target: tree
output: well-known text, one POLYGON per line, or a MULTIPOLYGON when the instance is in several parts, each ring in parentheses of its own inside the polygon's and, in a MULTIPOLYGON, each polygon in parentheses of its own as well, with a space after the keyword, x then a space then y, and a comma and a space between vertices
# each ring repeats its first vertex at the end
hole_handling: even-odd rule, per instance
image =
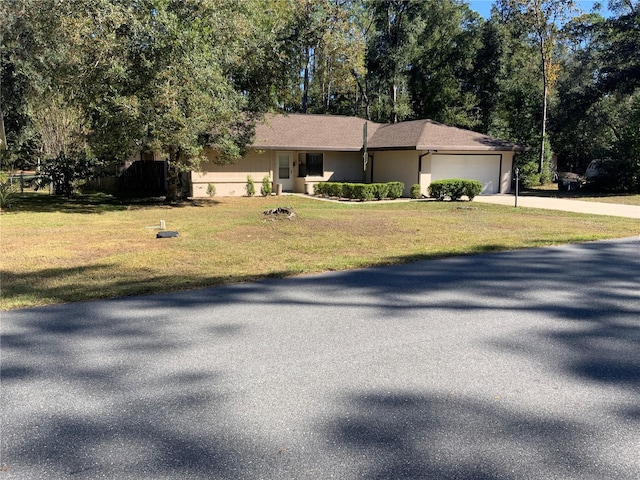
POLYGON ((636 74, 640 65, 640 37, 637 2, 611 2, 610 6, 618 15, 606 20, 597 14, 584 15, 575 19, 566 28, 568 50, 558 84, 558 102, 554 107, 551 125, 554 141, 554 149, 559 153, 561 168, 582 173, 591 159, 614 159, 606 164, 612 167, 607 183, 609 188, 637 191, 640 174, 640 146, 638 141, 639 121, 640 76, 636 74))
POLYGON ((374 120, 396 122, 411 115, 411 108, 409 102, 407 79, 407 71, 418 33, 422 28, 419 12, 421 8, 420 2, 414 2, 407 0, 389 0, 384 2, 374 1, 368 4, 372 18, 373 30, 368 39, 367 50, 367 69, 370 75, 370 81, 376 94, 374 120))
POLYGON ((478 14, 471 11, 467 5, 456 0, 430 0, 422 2, 419 14, 421 28, 418 33, 408 67, 410 97, 414 116, 422 118, 427 117, 447 124, 470 128, 477 126, 479 122, 479 116, 475 84, 478 74, 474 72, 474 61, 481 46, 480 29, 482 21, 478 14))
MULTIPOLYGON (((220 162, 232 161, 240 156, 248 142, 256 116, 274 103, 271 85, 283 81, 281 57, 262 62, 263 57, 282 48, 265 9, 271 2, 259 0, 249 3, 230 0, 203 0, 195 3, 175 0, 76 0, 60 3, 53 0, 15 0, 2 7, 9 21, 3 25, 3 52, 2 79, 12 79, 9 90, 13 97, 2 92, 2 106, 7 105, 8 138, 25 146, 30 138, 43 149, 49 133, 65 131, 69 124, 53 126, 52 122, 76 119, 81 128, 83 155, 115 162, 123 161, 137 148, 165 151, 169 158, 169 198, 181 198, 180 171, 196 166, 206 145, 221 151, 220 162), (56 98, 56 107, 66 115, 58 115, 47 121, 37 112, 43 111, 42 98, 56 98), (273 74, 265 79, 261 65, 273 74)), ((48 151, 48 157, 65 159, 73 155, 64 149, 54 154, 48 151)))
POLYGON ((568 20, 575 9, 575 2, 571 0, 499 0, 499 7, 506 16, 522 24, 523 27, 537 47, 539 64, 542 95, 539 158, 538 172, 542 175, 545 169, 545 153, 548 149, 547 145, 548 141, 546 132, 548 107, 550 90, 558 77, 558 65, 556 57, 556 49, 561 37, 562 27, 568 20))

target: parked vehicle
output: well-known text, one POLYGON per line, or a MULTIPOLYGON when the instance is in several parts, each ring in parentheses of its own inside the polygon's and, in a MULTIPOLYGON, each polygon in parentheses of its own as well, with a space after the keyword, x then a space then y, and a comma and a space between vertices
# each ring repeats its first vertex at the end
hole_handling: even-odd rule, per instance
POLYGON ((585 178, 578 174, 570 172, 558 172, 558 191, 577 191, 583 186, 585 182, 585 178))

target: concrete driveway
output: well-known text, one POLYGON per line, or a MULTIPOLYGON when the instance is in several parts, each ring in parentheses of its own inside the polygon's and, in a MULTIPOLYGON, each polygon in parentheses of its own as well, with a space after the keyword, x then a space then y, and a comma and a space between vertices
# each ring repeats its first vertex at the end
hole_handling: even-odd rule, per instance
POLYGON ((632 239, 444 259, 393 267, 330 273, 178 293, 64 305, 2 313, 2 450, 0 479, 486 479, 637 480, 640 469, 640 239, 632 239))
MULTIPOLYGON (((527 195, 525 196, 518 196, 518 207, 547 209, 581 213, 616 216, 640 219, 640 205, 628 205, 598 202, 585 201, 547 197, 539 197, 527 195)), ((479 202, 515 206, 515 195, 483 195, 474 197, 474 202, 479 202)))

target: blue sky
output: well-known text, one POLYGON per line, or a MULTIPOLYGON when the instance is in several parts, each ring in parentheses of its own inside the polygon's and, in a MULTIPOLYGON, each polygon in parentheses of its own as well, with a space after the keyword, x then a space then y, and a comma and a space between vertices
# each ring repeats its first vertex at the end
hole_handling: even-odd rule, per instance
MULTIPOLYGON (((471 9, 476 11, 485 18, 489 18, 491 8, 494 2, 493 0, 469 0, 468 2, 470 5, 471 9)), ((586 13, 590 12, 597 0, 578 0, 577 3, 579 8, 586 13)), ((600 12, 603 16, 607 17, 609 13, 608 9, 606 8, 607 0, 601 0, 600 2, 604 9, 600 12)))

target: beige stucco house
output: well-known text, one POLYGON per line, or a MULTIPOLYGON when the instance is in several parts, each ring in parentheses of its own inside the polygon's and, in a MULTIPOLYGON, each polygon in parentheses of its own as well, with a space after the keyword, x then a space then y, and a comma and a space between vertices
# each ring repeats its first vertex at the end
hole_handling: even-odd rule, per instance
POLYGON ((478 179, 483 185, 482 194, 510 193, 514 152, 524 150, 520 146, 471 131, 448 126, 429 120, 406 121, 394 124, 381 124, 354 117, 326 115, 288 114, 272 114, 266 116, 264 122, 256 126, 255 138, 246 155, 231 166, 215 164, 216 151, 206 150, 209 161, 202 162, 200 171, 191 172, 192 197, 206 197, 209 183, 215 186, 217 196, 244 195, 248 174, 258 186, 265 176, 283 191, 311 193, 314 184, 323 181, 380 182, 399 181, 405 183, 404 195, 408 197, 412 184, 419 184, 423 194, 427 194, 428 185, 434 180, 448 178, 478 179))

